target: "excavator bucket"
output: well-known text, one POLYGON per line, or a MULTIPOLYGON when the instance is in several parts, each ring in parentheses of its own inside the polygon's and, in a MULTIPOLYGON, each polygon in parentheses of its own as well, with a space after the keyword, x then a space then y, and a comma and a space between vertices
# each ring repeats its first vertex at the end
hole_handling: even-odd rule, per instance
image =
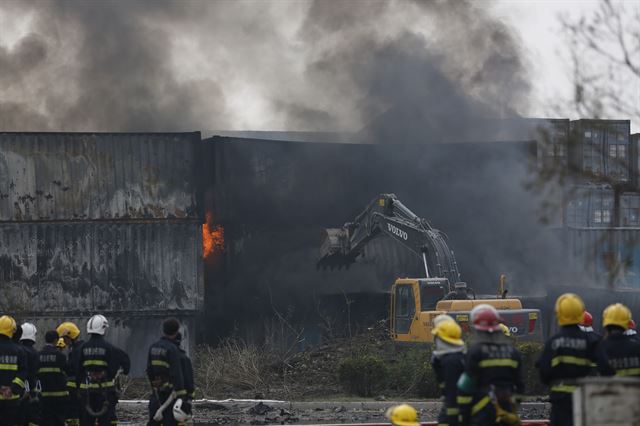
POLYGON ((322 231, 320 251, 320 257, 317 263, 317 269, 332 269, 346 267, 350 266, 355 259, 345 254, 349 252, 349 237, 347 229, 343 228, 327 228, 322 231))

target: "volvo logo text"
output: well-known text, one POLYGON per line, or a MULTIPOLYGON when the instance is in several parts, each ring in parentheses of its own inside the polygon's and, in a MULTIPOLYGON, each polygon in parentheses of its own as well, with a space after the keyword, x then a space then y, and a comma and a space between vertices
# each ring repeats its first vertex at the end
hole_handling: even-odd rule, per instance
POLYGON ((388 224, 388 230, 395 235, 407 241, 408 237, 408 233, 400 229, 389 223, 388 224))

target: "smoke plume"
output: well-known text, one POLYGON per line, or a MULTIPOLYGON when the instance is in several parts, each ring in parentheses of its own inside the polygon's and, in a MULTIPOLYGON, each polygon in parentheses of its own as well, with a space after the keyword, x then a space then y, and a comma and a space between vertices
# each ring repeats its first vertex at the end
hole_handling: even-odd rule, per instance
POLYGON ((464 119, 512 117, 525 108, 529 87, 518 41, 507 26, 490 15, 490 4, 467 1, 444 1, 252 2, 146 1, 108 2, 61 1, 57 2, 8 1, 0 3, 0 23, 5 29, 0 36, 0 126, 3 130, 112 131, 168 131, 202 129, 270 129, 324 131, 356 131, 362 128, 361 137, 385 140, 391 137, 412 139, 419 132, 415 123, 428 123, 435 138, 453 133, 464 119))

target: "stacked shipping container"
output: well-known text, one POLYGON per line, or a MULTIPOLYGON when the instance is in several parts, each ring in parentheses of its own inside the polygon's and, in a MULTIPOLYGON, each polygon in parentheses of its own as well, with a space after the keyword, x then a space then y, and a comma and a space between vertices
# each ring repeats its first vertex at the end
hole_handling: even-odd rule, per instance
POLYGON ((158 335, 161 318, 174 315, 184 319, 187 344, 193 332, 194 317, 201 310, 203 297, 201 215, 197 208, 197 163, 200 133, 165 134, 29 133, 0 133, 0 284, 3 290, 0 300, 0 311, 14 315, 17 319, 34 321, 40 330, 40 336, 63 320, 77 320, 82 330, 90 314, 101 313, 108 317, 111 325, 110 339, 131 353, 134 375, 142 374, 145 361, 145 348, 158 335))

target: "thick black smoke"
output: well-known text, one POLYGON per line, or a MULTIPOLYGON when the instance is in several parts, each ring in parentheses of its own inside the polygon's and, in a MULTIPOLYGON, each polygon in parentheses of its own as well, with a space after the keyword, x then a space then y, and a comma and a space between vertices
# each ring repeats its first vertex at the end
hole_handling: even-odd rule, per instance
POLYGON ((517 40, 505 25, 490 15, 488 5, 462 1, 237 2, 153 1, 138 0, 123 2, 88 2, 80 1, 36 2, 8 1, 0 3, 0 20, 20 23, 0 36, 0 126, 4 130, 58 130, 161 131, 203 129, 262 128, 291 130, 352 131, 364 128, 361 135, 369 139, 412 138, 425 132, 416 123, 426 123, 432 128, 431 140, 452 133, 464 119, 512 116, 525 107, 529 88, 517 40))

